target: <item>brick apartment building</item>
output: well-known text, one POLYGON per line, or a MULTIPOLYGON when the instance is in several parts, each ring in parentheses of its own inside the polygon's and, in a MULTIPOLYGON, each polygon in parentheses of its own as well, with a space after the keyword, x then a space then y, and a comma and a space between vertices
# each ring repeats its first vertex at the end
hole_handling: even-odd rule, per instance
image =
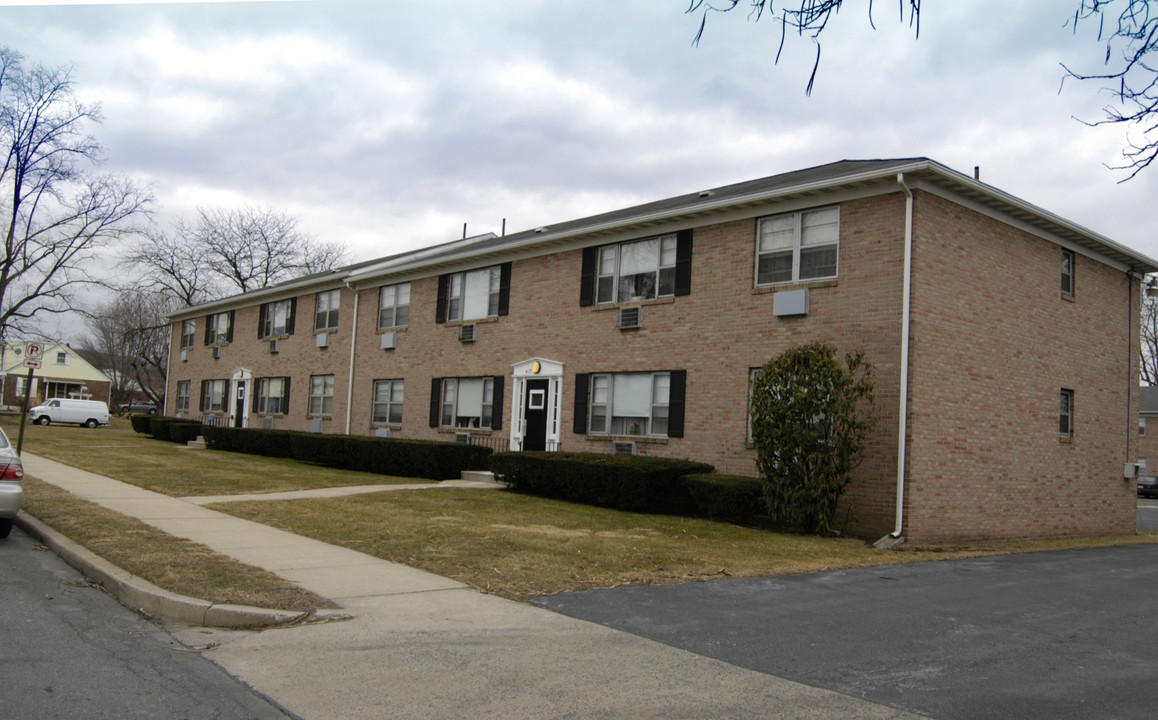
POLYGON ((732 474, 756 474, 747 413, 751 372, 785 349, 817 339, 845 351, 863 349, 874 366, 876 427, 840 509, 853 531, 868 538, 896 532, 917 543, 1133 533, 1135 525, 1134 484, 1123 478, 1123 465, 1137 456, 1139 278, 1158 269, 1154 260, 926 158, 842 162, 690 194, 500 237, 488 234, 352 266, 188 309, 174 316, 166 412, 240 426, 488 443, 497 448, 613 452, 699 459, 732 474))

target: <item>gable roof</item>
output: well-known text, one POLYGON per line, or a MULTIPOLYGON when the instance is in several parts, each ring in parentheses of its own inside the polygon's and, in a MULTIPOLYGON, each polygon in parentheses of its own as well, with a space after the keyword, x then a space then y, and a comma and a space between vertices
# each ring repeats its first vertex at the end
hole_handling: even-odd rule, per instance
MULTIPOLYGON (((991 214, 1032 233, 1068 243, 1120 269, 1139 273, 1158 272, 1158 262, 1085 228, 927 158, 869 160, 847 160, 695 192, 499 237, 490 233, 365 262, 323 274, 323 281, 342 281, 351 286, 382 282, 391 276, 436 274, 466 263, 489 263, 517 254, 546 254, 570 247, 598 244, 613 236, 635 233, 641 235, 662 233, 678 227, 697 227, 741 214, 756 215, 793 200, 821 204, 838 201, 843 194, 897 191, 903 179, 905 186, 943 195, 985 213, 991 214)), ((303 286, 310 277, 266 289, 197 306, 170 315, 170 320, 189 318, 215 309, 246 304, 303 286)))
MULTIPOLYGON (((87 382, 110 382, 109 378, 101 371, 92 365, 67 345, 56 343, 45 343, 40 367, 34 371, 34 377, 42 379, 87 382), (67 357, 66 364, 56 364, 57 354, 64 352, 67 357)), ((5 374, 26 375, 28 370, 24 365, 26 358, 24 354, 24 343, 4 343, 2 355, 3 361, 0 371, 5 374)))

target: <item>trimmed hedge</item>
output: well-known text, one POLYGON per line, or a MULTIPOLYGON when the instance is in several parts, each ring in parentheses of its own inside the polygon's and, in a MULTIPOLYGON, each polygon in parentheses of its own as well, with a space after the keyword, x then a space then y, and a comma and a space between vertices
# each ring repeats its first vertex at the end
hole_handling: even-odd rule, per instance
POLYGON ((198 421, 191 420, 186 422, 173 422, 168 424, 169 436, 170 441, 180 444, 187 444, 195 439, 202 434, 202 424, 198 421))
POLYGON ((501 480, 520 492, 615 508, 628 511, 685 514, 694 512, 694 503, 679 479, 684 475, 710 473, 713 469, 712 465, 684 460, 602 454, 539 452, 503 453, 492 454, 489 467, 501 480))
POLYGON ((718 474, 696 474, 682 476, 681 482, 699 512, 711 519, 734 519, 742 523, 748 523, 753 515, 764 514, 763 495, 763 481, 759 478, 718 474))
MULTIPOLYGON (((155 439, 173 442, 177 441, 171 436, 170 427, 177 425, 189 425, 200 426, 200 422, 195 420, 162 416, 155 416, 143 415, 138 417, 144 418, 147 422, 148 426, 147 434, 149 434, 155 439)), ((137 428, 136 420, 138 416, 133 416, 134 429, 137 428)))
POLYGON ((129 417, 132 429, 139 434, 151 434, 150 418, 155 417, 144 414, 130 414, 129 417))
POLYGON ((441 480, 458 478, 464 470, 480 470, 487 468, 487 458, 492 452, 489 448, 446 442, 390 439, 365 436, 333 435, 277 430, 251 429, 205 426, 201 433, 210 449, 293 459, 301 462, 378 474, 441 480))

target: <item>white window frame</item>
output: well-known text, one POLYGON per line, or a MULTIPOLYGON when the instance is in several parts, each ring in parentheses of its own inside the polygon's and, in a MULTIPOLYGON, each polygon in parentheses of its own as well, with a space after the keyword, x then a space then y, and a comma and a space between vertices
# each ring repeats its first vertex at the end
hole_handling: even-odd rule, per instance
POLYGON ((467 321, 499 316, 501 284, 501 266, 496 266, 449 275, 447 290, 447 321, 467 321), (485 312, 479 309, 484 283, 487 298, 485 312))
POLYGON ((257 379, 255 397, 255 413, 261 415, 285 415, 288 399, 285 386, 288 378, 281 375, 281 377, 266 377, 257 379), (276 389, 278 394, 271 394, 276 389))
POLYGON ((288 332, 289 321, 293 308, 292 299, 285 299, 266 304, 262 329, 262 338, 286 336, 288 332))
POLYGON ((205 413, 226 413, 229 381, 224 379, 211 379, 206 381, 204 401, 205 413))
POLYGON ((379 292, 378 330, 402 327, 406 327, 408 323, 411 289, 411 284, 408 282, 380 287, 379 292))
POLYGON ((191 392, 191 381, 187 380, 185 381, 178 381, 176 387, 175 412, 187 412, 190 410, 191 392))
POLYGON ((1074 390, 1062 388, 1060 392, 1059 421, 1059 435, 1061 439, 1072 439, 1074 436, 1074 390))
POLYGON ((494 384, 493 376, 478 377, 444 378, 442 382, 440 428, 448 429, 490 430, 493 424, 494 384), (476 384, 480 386, 479 415, 469 414, 462 414, 473 408, 475 398, 471 398, 471 407, 463 408, 463 392, 465 384, 472 392, 476 384))
POLYGON ((820 207, 761 218, 757 224, 756 244, 755 283, 757 287, 836 279, 839 273, 840 219, 840 205, 820 207), (791 276, 787 278, 761 280, 761 262, 778 256, 785 257, 791 255, 791 276), (802 258, 812 253, 827 252, 830 248, 835 254, 831 274, 817 274, 802 270, 802 258), (788 221, 792 222, 792 228, 784 228, 779 232, 791 232, 790 246, 765 244, 775 224, 784 224, 788 221), (823 219, 824 214, 834 213, 834 217, 831 221, 809 226, 809 220, 823 219), (828 239, 822 229, 834 225, 835 239, 828 239), (817 240, 810 239, 810 235, 816 236, 817 240))
POLYGON ((182 350, 194 347, 196 332, 196 323, 194 319, 187 319, 182 322, 181 342, 180 346, 182 350))
POLYGON ((334 387, 334 375, 311 375, 310 380, 310 391, 308 412, 310 416, 327 417, 332 417, 333 413, 334 387))
POLYGON ((1061 278, 1061 293, 1066 296, 1073 297, 1075 293, 1076 257, 1075 252, 1062 248, 1061 278))
POLYGON ((372 400, 372 423, 378 425, 391 425, 396 426, 402 424, 404 393, 404 380, 400 379, 374 381, 372 400))
POLYGON ((639 437, 668 437, 668 422, 670 414, 670 394, 671 372, 659 372, 629 373, 596 373, 591 375, 589 394, 589 411, 588 434, 595 435, 639 437), (648 415, 615 415, 616 377, 622 381, 620 392, 625 392, 627 383, 634 382, 640 385, 645 377, 649 379, 648 415))
POLYGON ((230 329, 230 312, 227 311, 208 316, 208 320, 210 328, 210 345, 220 345, 229 343, 230 329))
POLYGON ((319 331, 325 331, 336 330, 339 326, 339 314, 341 295, 339 289, 328 290, 316 293, 315 312, 315 321, 314 330, 319 331))
POLYGON ((69 365, 69 356, 67 352, 63 351, 59 351, 55 353, 54 364, 61 365, 69 365))
POLYGON ((1147 418, 1143 416, 1139 418, 1138 435, 1142 437, 1146 436, 1147 428, 1147 418))
POLYGON ((676 233, 602 246, 598 250, 596 264, 596 287, 595 292, 597 304, 609 304, 654 299, 660 297, 674 297, 675 293, 678 239, 676 233), (648 269, 634 268, 639 272, 625 273, 624 266, 631 254, 637 253, 651 243, 656 243, 654 269, 649 264, 648 269), (634 283, 628 278, 635 278, 634 283))

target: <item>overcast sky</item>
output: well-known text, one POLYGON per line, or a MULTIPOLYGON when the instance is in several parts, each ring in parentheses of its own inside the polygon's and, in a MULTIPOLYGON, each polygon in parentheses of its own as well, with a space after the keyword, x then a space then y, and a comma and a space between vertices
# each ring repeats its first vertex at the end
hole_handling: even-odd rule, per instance
POLYGON ((523 230, 683 193, 841 160, 926 156, 967 174, 980 165, 982 180, 1153 257, 1158 257, 1158 166, 1121 185, 1124 174, 1104 167, 1122 162, 1123 128, 1090 128, 1073 119, 1098 120, 1109 97, 1094 83, 1062 82, 1061 64, 1096 72, 1104 52, 1093 27, 1066 27, 1079 0, 985 0, 924 2, 919 40, 892 0, 877 0, 870 28, 867 0, 851 0, 821 38, 824 52, 814 92, 804 96, 815 49, 809 40, 790 37, 779 65, 773 64, 779 32, 768 20, 749 22, 744 9, 709 17, 703 41, 691 46, 701 17, 685 14, 689 0, 505 0, 501 2, 346 0, 175 3, 15 3, 0 0, 1 42, 24 54, 28 63, 71 64, 81 98, 102 104, 106 122, 94 131, 107 150, 105 167, 153 185, 158 223, 205 206, 268 205, 294 213, 310 235, 347 244, 355 261, 457 239, 465 222, 470 234, 523 230))

